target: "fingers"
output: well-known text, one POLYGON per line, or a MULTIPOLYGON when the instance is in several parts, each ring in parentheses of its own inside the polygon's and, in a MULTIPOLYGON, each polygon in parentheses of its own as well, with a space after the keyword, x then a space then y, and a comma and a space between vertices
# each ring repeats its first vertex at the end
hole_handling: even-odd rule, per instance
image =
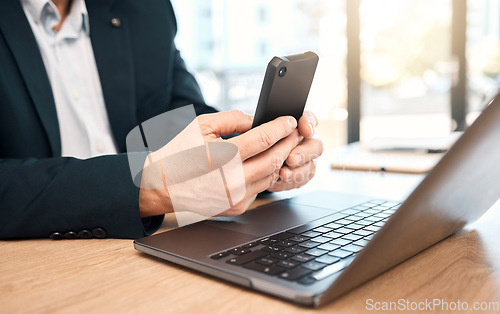
POLYGON ((280 170, 280 179, 274 184, 270 186, 267 190, 273 192, 288 190, 301 187, 302 186, 311 180, 314 176, 316 169, 315 161, 311 161, 301 166, 293 169, 286 166, 280 170))
POLYGON ((291 134, 297 128, 297 122, 293 117, 287 116, 283 116, 250 130, 247 132, 229 140, 238 146, 242 160, 245 160, 267 150, 277 142, 291 134))
POLYGON ((215 137, 219 137, 233 134, 234 133, 244 133, 251 129, 253 120, 253 116, 245 113, 239 110, 228 111, 201 115, 197 118, 203 135, 215 135, 215 137))
POLYGON ((279 170, 294 147, 296 147, 302 138, 296 129, 293 133, 283 139, 267 150, 249 159, 244 162, 244 168, 246 180, 247 183, 252 183, 270 175, 279 170))
POLYGON ((302 136, 298 135, 298 130, 295 129, 292 133, 279 141, 270 148, 263 152, 246 160, 243 164, 246 186, 246 191, 245 196, 242 201, 235 205, 219 215, 228 216, 238 215, 244 212, 255 198, 257 194, 267 189, 278 181, 281 167, 292 149, 302 140, 302 136))
POLYGON ((290 167, 294 168, 305 164, 319 157, 323 152, 323 145, 322 141, 318 138, 308 138, 304 139, 301 143, 292 150, 285 163, 290 167))
POLYGON ((304 112, 301 118, 299 119, 298 124, 299 133, 306 138, 310 137, 314 134, 314 130, 318 123, 316 116, 311 112, 309 111, 304 111, 304 112))

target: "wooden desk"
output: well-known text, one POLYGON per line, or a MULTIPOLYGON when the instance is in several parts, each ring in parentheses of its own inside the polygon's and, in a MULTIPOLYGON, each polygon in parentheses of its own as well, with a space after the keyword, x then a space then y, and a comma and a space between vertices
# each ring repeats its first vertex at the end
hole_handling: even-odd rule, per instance
MULTIPOLYGON (((500 247, 498 243, 500 226, 500 206, 496 206, 479 221, 466 229, 428 249, 415 257, 378 277, 334 302, 317 310, 307 309, 212 278, 138 252, 133 247, 132 240, 117 240, 113 239, 52 241, 48 239, 0 242, 0 313, 46 313, 50 312, 73 313, 91 312, 176 313, 302 313, 312 311, 323 313, 339 312, 344 313, 366 312, 367 299, 380 302, 406 299, 411 302, 436 299, 442 299, 447 302, 467 301, 471 307, 474 302, 500 302, 500 247)), ((317 175, 310 185, 297 191, 272 196, 284 197, 318 188, 369 194, 375 197, 398 199, 404 198, 420 180, 420 176, 411 175, 330 171, 327 153, 319 163, 317 175)))

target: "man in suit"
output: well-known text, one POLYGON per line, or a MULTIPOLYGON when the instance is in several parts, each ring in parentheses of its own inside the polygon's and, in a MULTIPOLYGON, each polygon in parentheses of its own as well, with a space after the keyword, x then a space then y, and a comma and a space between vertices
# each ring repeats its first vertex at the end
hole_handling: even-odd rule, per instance
POLYGON ((165 0, 145 1, 123 0, 7 0, 0 2, 0 216, 2 220, 0 238, 50 237, 54 239, 69 238, 138 238, 153 233, 159 226, 165 213, 172 210, 167 193, 137 188, 130 177, 125 141, 127 133, 140 123, 164 112, 193 103, 206 137, 216 138, 234 133, 245 133, 230 139, 242 153, 247 192, 243 200, 225 214, 238 214, 246 210, 257 194, 265 190, 276 191, 299 187, 314 175, 314 159, 322 153, 322 142, 311 137, 317 122, 312 114, 306 113, 298 122, 289 117, 282 117, 250 131, 252 117, 237 111, 218 113, 205 103, 195 79, 188 71, 174 43, 176 23, 171 4, 165 0), (280 168, 285 160, 288 165, 280 168))

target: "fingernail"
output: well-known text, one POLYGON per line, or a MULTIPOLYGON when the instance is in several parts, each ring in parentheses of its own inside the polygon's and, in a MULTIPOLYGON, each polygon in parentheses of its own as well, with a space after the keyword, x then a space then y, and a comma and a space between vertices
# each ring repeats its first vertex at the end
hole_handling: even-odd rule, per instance
POLYGON ((311 131, 311 135, 314 134, 314 128, 312 124, 313 123, 309 123, 309 126, 311 131))
POLYGON ((292 174, 292 171, 290 169, 284 168, 286 169, 282 169, 283 173, 283 177, 280 177, 280 180, 283 181, 288 181, 290 178, 292 174))
POLYGON ((294 117, 290 117, 288 121, 289 124, 291 128, 296 128, 297 126, 297 122, 295 118, 294 117))

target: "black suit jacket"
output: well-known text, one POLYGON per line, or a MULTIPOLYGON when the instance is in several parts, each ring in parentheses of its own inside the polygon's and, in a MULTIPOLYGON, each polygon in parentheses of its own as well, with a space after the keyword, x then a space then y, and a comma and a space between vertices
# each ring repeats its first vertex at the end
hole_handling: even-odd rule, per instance
POLYGON ((138 188, 133 184, 128 166, 125 139, 129 131, 141 122, 169 110, 193 103, 198 114, 216 111, 205 104, 197 83, 186 67, 174 43, 176 23, 171 3, 165 0, 86 0, 90 23, 90 35, 112 131, 120 154, 83 160, 61 157, 60 135, 53 95, 37 43, 18 0, 1 0, 0 6, 0 238, 47 237, 54 232, 82 231, 102 227, 110 237, 137 238, 149 234, 159 226, 163 217, 141 220, 138 205, 138 188), (121 23, 110 23, 116 17, 121 23))

